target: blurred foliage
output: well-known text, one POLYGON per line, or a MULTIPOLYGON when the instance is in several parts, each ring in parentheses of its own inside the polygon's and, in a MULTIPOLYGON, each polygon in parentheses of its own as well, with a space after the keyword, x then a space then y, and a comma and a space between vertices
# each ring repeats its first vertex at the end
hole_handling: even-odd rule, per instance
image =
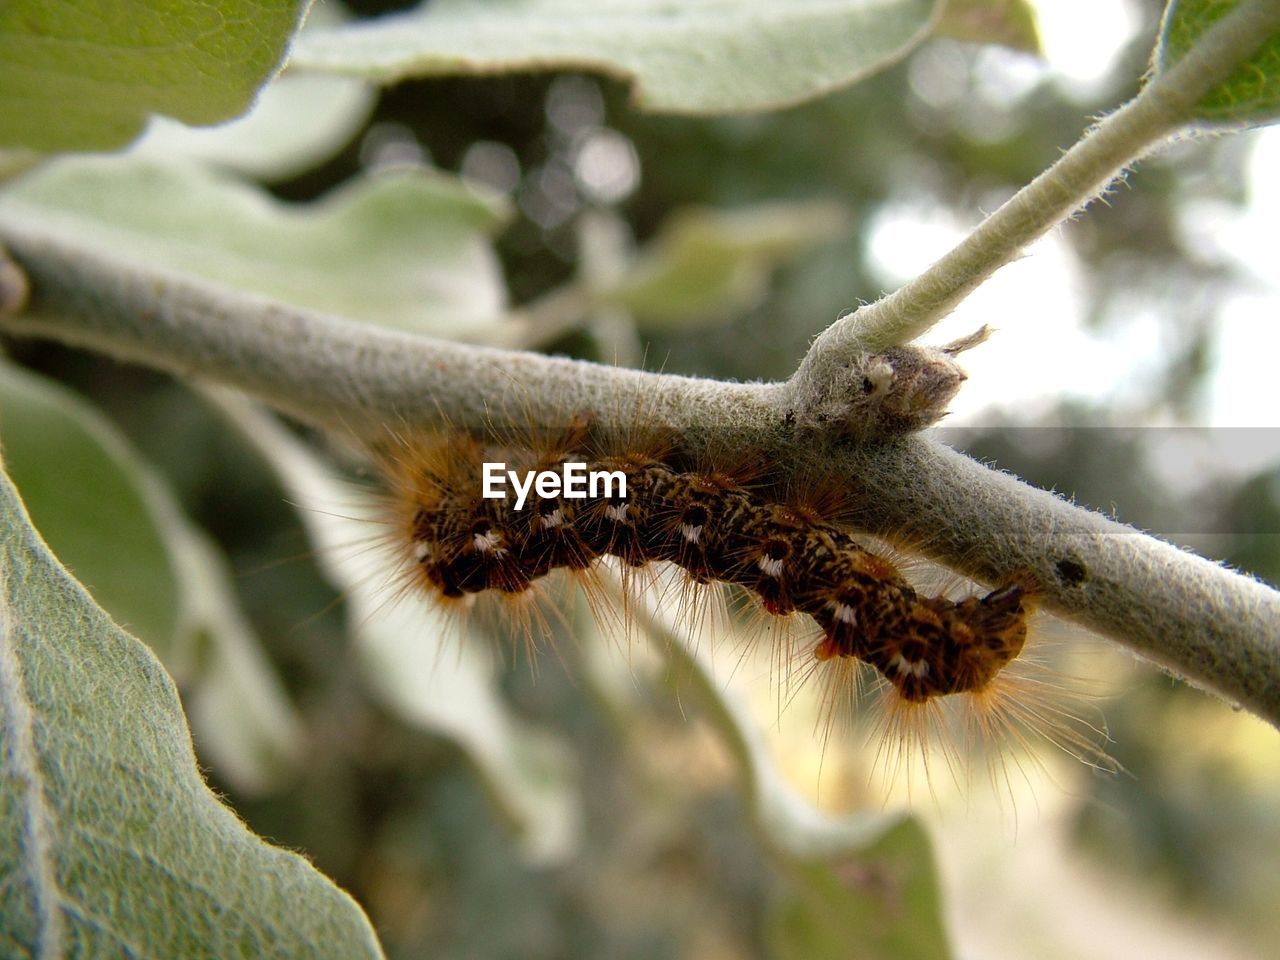
POLYGON ((377 177, 355 178, 312 204, 284 205, 253 185, 198 164, 130 156, 59 158, 24 178, 0 198, 0 209, 129 257, 286 302, 366 322, 442 336, 483 333, 483 328, 497 319, 506 298, 486 237, 501 226, 508 212, 502 200, 426 170, 405 170, 377 177))
MULTIPOLYGON (((12 342, 12 355, 90 395, 168 478, 188 511, 230 555, 240 598, 315 747, 294 780, 266 795, 250 795, 214 763, 209 775, 256 831, 307 854, 367 908, 391 958, 936 956, 946 950, 928 938, 947 898, 936 890, 928 841, 915 825, 883 839, 890 852, 813 865, 780 855, 753 817, 740 768, 711 709, 658 669, 627 672, 621 698, 572 639, 530 663, 517 653, 500 672, 505 707, 517 723, 554 732, 569 750, 581 807, 574 851, 561 859, 530 860, 472 757, 449 736, 425 732, 370 696, 342 617, 344 601, 323 580, 289 497, 259 458, 198 400, 166 379, 47 344, 12 342), (923 932, 918 942, 857 936, 896 909, 923 932)), ((1146 0, 1143 25, 1107 80, 1084 98, 1045 78, 1027 84, 1028 55, 938 38, 892 69, 803 106, 755 116, 697 119, 636 113, 622 83, 573 73, 412 80, 384 90, 364 128, 328 160, 270 188, 277 200, 307 204, 378 170, 429 163, 510 196, 516 219, 493 240, 513 305, 531 304, 591 272, 586 217, 605 214, 622 227, 617 255, 646 263, 690 212, 794 203, 843 212, 844 230, 812 247, 824 229, 751 267, 749 283, 726 282, 728 309, 702 311, 695 322, 630 325, 638 358, 667 370, 741 379, 787 377, 812 337, 842 312, 885 291, 868 246, 877 212, 904 201, 950 210, 970 221, 1049 165, 1101 113, 1134 94, 1155 36, 1160 4, 1146 0)), ((953 440, 996 466, 1280 582, 1280 474, 1210 473, 1189 493, 1152 455, 1158 432, 1114 429, 1119 422, 1179 422, 1192 414, 1212 356, 1216 310, 1240 284, 1233 266, 1188 235, 1181 213, 1196 198, 1239 206, 1243 146, 1230 138, 1176 149, 1147 163, 1064 234, 1084 266, 1091 324, 1117 328, 1137 310, 1161 317, 1162 335, 1152 374, 1116 408, 1059 408, 1038 422, 999 423, 953 440)), ((1274 942, 1276 885, 1275 770, 1249 758, 1274 755, 1274 731, 1240 732, 1222 706, 1150 672, 1123 668, 1116 684, 1134 687, 1107 706, 1114 752, 1131 776, 1088 782, 1073 821, 1086 855, 1140 884, 1165 887, 1171 901, 1251 945, 1274 942), (1231 745, 1230 757, 1215 754, 1213 737, 1231 745)), ((547 348, 612 361, 617 345, 590 309, 547 348)), ((353 4, 362 16, 388 4, 353 4)))
MULTIPOLYGON (((495 5, 484 0, 434 0, 405 11, 302 35, 291 52, 291 63, 301 69, 367 77, 384 83, 443 74, 488 74, 562 66, 579 66, 629 80, 637 107, 652 111, 704 114, 767 110, 811 99, 817 93, 852 83, 903 57, 930 31, 936 10, 933 0, 883 0, 873 5, 854 0, 760 6, 748 0, 672 4, 663 0, 629 0, 624 4, 601 4, 588 0, 523 0, 517 5, 495 5)), ((1004 26, 1003 10, 985 22, 971 18, 967 26, 984 37, 1004 26)))

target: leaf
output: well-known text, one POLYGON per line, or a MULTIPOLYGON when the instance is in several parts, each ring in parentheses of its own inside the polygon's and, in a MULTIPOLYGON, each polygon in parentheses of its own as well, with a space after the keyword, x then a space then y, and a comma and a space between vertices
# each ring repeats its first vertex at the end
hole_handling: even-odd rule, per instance
POLYGON ((603 305, 620 306, 633 313, 639 326, 653 330, 694 320, 709 319, 752 306, 764 296, 771 269, 817 243, 835 237, 846 225, 843 208, 829 202, 760 205, 732 211, 686 210, 671 217, 634 263, 614 284, 595 292, 595 299, 603 305))
POLYGON ((210 791, 200 776, 173 683, 150 651, 115 625, 52 556, 33 529, 7 476, 0 475, 0 868, 0 954, 7 957, 124 956, 147 958, 264 956, 382 957, 374 932, 357 904, 296 854, 270 846, 252 834, 210 791))
POLYGON ((506 291, 488 237, 503 222, 507 209, 497 199, 479 195, 454 177, 425 170, 407 170, 354 181, 317 202, 304 205, 281 204, 256 187, 196 165, 127 157, 64 159, 50 164, 0 196, 0 215, 35 219, 42 229, 65 232, 79 243, 111 250, 128 259, 214 280, 289 303, 370 323, 445 336, 467 334, 499 319, 506 291))
POLYGON ((177 155, 203 161, 270 183, 297 177, 322 164, 348 143, 367 121, 375 100, 374 88, 355 78, 316 74, 287 74, 268 84, 249 113, 225 125, 195 129, 161 116, 154 119, 142 139, 131 148, 134 153, 163 160, 177 155))
POLYGON ((282 682, 241 611, 233 591, 226 561, 205 535, 197 531, 180 531, 179 570, 191 597, 195 653, 184 675, 184 692, 191 723, 199 742, 202 756, 221 779, 246 796, 267 794, 290 782, 306 760, 307 734, 282 682))
POLYGON ((716 683, 706 645, 696 642, 665 607, 647 600, 637 605, 648 629, 665 642, 668 656, 680 669, 742 767, 747 801, 764 838, 789 869, 795 883, 789 897, 770 919, 771 957, 842 960, 851 955, 889 960, 943 960, 951 955, 942 918, 941 898, 928 835, 914 819, 904 814, 872 812, 832 818, 804 801, 785 781, 767 749, 758 726, 734 691, 716 683))
POLYGON ((803 0, 766 4, 750 0, 630 0, 607 3, 578 0, 435 0, 412 11, 303 36, 293 50, 290 66, 364 76, 385 83, 416 76, 583 69, 598 71, 632 81, 639 106, 654 111, 699 113, 763 110, 800 102, 854 82, 898 60, 926 36, 937 5, 931 0, 803 0))
POLYGON ((842 856, 801 864, 795 869, 796 891, 769 917, 770 956, 785 960, 842 960, 850 955, 850 944, 858 944, 856 956, 889 960, 944 960, 952 955, 941 919, 941 899, 927 835, 917 822, 906 817, 854 856, 842 856))
MULTIPOLYGON (((1264 124, 1280 119, 1280 33, 1270 39, 1224 81, 1197 103, 1192 118, 1208 122, 1264 124)), ((1164 72, 1180 60, 1210 26, 1240 5, 1238 0, 1171 0, 1165 11, 1154 55, 1155 73, 1164 72)))
POLYGON ((246 793, 263 793, 296 773, 304 753, 304 733, 281 684, 238 608, 224 562, 205 537, 189 523, 166 485, 154 474, 115 426, 72 392, 6 362, 0 362, 0 439, 9 473, 23 493, 34 521, 59 558, 72 568, 110 614, 147 644, 184 687, 203 754, 224 780, 246 793))
MULTIPOLYGON (((168 117, 154 116, 144 136, 132 148, 132 152, 164 160, 178 155, 207 162, 268 182, 293 178, 323 163, 350 141, 366 122, 375 103, 376 89, 361 79, 331 75, 287 73, 276 77, 263 88, 249 112, 235 120, 215 127, 192 128, 168 117)), ((302 31, 335 25, 344 21, 337 3, 318 2, 313 6, 302 31)))
POLYGON ((257 90, 280 65, 287 43, 308 6, 307 0, 71 0, 9 0, 0 7, 0 145, 24 147, 39 151, 104 150, 121 147, 139 135, 150 113, 165 113, 190 124, 214 124, 236 116, 248 108, 257 90))
POLYGON ((519 828, 526 857, 540 864, 558 860, 570 853, 577 838, 577 793, 567 751, 560 740, 513 716, 501 697, 492 661, 476 636, 462 636, 457 624, 450 625, 438 607, 417 595, 394 595, 394 572, 375 540, 380 527, 372 496, 345 483, 274 421, 242 398, 224 390, 207 389, 205 394, 255 446, 279 477, 299 511, 324 573, 345 596, 357 654, 370 689, 386 706, 407 723, 453 739, 465 750, 505 815, 519 828))
POLYGON ((935 32, 939 35, 974 42, 998 44, 1016 50, 1037 54, 1043 52, 1034 7, 1026 0, 948 0, 935 32))

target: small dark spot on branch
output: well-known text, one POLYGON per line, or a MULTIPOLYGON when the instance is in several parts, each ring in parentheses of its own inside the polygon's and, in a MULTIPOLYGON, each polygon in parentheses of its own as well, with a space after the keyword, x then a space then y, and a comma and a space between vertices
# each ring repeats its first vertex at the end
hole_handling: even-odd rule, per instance
POLYGON ((1059 580, 1064 586, 1075 587, 1083 583, 1088 577, 1087 568, 1077 560, 1070 558, 1062 558, 1055 563, 1055 571, 1059 580))

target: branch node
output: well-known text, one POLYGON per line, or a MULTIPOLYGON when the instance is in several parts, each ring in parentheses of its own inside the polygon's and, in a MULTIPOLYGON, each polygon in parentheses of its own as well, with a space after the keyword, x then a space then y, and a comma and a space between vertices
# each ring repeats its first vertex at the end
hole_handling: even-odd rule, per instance
POLYGON ((941 347, 903 345, 857 356, 823 384, 808 382, 809 397, 801 399, 799 421, 802 426, 848 439, 861 441, 905 434, 930 426, 946 415, 948 406, 968 377, 955 358, 958 354, 987 340, 991 329, 985 325, 972 334, 941 347))

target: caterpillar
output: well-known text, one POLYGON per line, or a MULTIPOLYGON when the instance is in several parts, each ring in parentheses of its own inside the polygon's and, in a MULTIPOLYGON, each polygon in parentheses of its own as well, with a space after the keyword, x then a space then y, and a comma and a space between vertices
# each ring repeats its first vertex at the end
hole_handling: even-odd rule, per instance
POLYGON ((633 569, 662 560, 681 568, 693 584, 727 583, 750 593, 768 615, 808 617, 822 633, 813 653, 817 661, 848 657, 875 668, 905 702, 918 703, 937 697, 983 690, 1022 650, 1026 638, 1029 586, 1017 582, 960 601, 918 592, 891 561, 871 551, 852 533, 805 504, 774 499, 755 485, 742 464, 719 469, 682 463, 678 452, 664 449, 610 453, 592 448, 585 428, 575 427, 541 453, 450 434, 395 443, 379 457, 388 482, 387 523, 403 580, 448 603, 487 592, 510 596, 523 595, 554 570, 583 571, 608 556, 633 569), (616 480, 607 493, 574 495, 562 484, 519 485, 518 477, 604 475, 616 480), (483 496, 484 487, 496 488, 497 463, 512 476, 515 496, 483 496))

